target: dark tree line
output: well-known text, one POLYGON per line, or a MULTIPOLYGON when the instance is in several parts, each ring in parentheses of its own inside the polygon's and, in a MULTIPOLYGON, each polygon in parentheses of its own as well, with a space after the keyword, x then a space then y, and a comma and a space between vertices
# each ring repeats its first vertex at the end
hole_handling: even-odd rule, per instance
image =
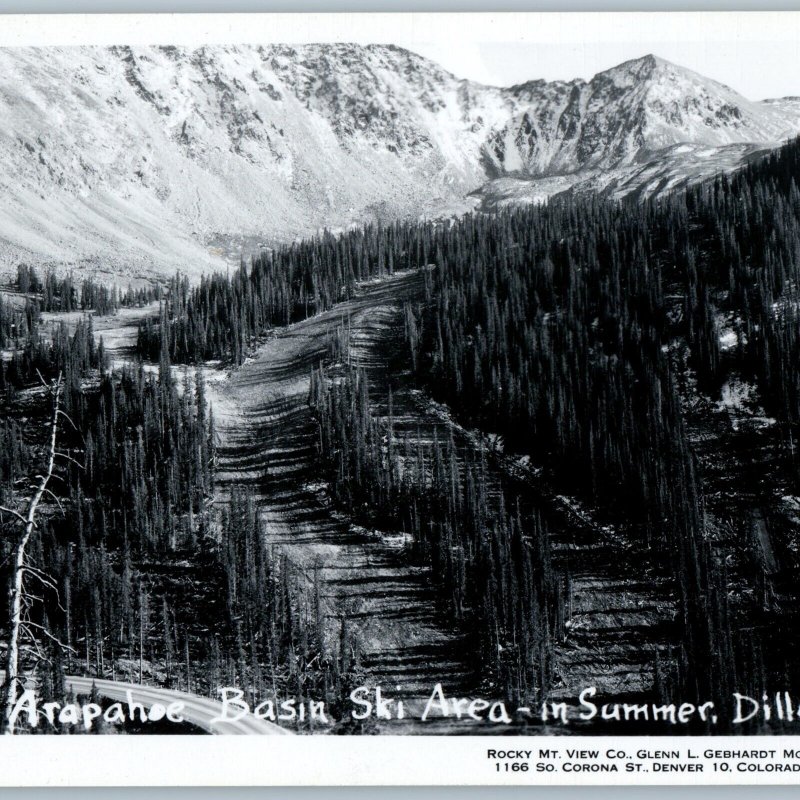
POLYGON ((116 373, 108 372, 101 346, 96 346, 89 323, 79 322, 71 336, 63 324, 48 341, 34 329, 22 350, 15 353, 5 379, 16 391, 5 396, 3 484, 7 505, 24 489, 30 471, 39 468, 41 442, 37 442, 37 382, 58 375, 62 376, 64 420, 60 434, 61 448, 70 455, 61 466, 50 515, 38 544, 49 549, 39 558, 40 568, 47 571, 67 603, 56 604, 50 596, 42 608, 49 626, 57 629, 61 639, 73 647, 79 639, 87 646, 86 661, 101 674, 115 647, 134 642, 136 631, 131 610, 136 601, 134 562, 145 572, 145 565, 195 544, 206 522, 202 511, 212 487, 213 430, 201 380, 185 380, 180 392, 168 364, 163 364, 159 376, 146 375, 141 367, 116 373), (23 396, 28 416, 25 428, 16 420, 23 396))
MULTIPOLYGON (((252 498, 235 491, 229 503, 215 511, 210 502, 214 484, 214 428, 201 371, 176 378, 165 352, 157 373, 146 372, 141 364, 110 372, 88 322, 80 322, 71 334, 61 325, 48 340, 34 327, 23 347, 15 353, 7 371, 0 426, 0 491, 4 505, 12 507, 40 466, 44 415, 37 384, 61 374, 65 417, 59 432, 59 447, 70 457, 60 462, 57 481, 32 545, 32 562, 48 576, 43 598, 32 607, 31 617, 67 646, 60 649, 44 638, 40 644, 51 663, 38 662, 47 695, 59 697, 59 676, 73 672, 110 676, 161 683, 203 693, 215 693, 217 685, 240 685, 263 697, 290 693, 337 702, 358 668, 340 653, 336 643, 325 642, 318 596, 287 560, 276 558, 267 550, 252 498)), ((5 513, 0 523, 10 534, 14 519, 5 513)), ((35 666, 32 652, 26 650, 27 668, 35 666)))
MULTIPOLYGON (((180 277, 172 282, 159 319, 142 326, 138 342, 141 354, 155 359, 164 345, 176 363, 228 358, 237 364, 272 326, 290 324, 352 295, 355 282, 429 264, 424 304, 406 309, 407 350, 417 381, 453 409, 462 422, 502 436, 510 450, 533 455, 554 481, 640 533, 636 545, 674 578, 683 633, 681 680, 699 696, 722 696, 754 654, 739 641, 749 621, 728 607, 725 569, 716 563, 708 542, 702 481, 688 437, 679 387, 686 385, 685 349, 699 390, 713 395, 732 374, 757 382, 766 409, 778 418, 788 482, 796 485, 800 387, 798 284, 800 257, 800 193, 797 184, 800 143, 795 141, 741 171, 643 204, 614 203, 598 198, 555 200, 546 206, 511 209, 491 216, 469 215, 451 224, 403 223, 323 236, 266 253, 229 277, 215 275, 193 290, 180 277), (726 326, 736 334, 736 347, 722 351, 719 337, 726 326)), ((345 447, 329 465, 339 497, 380 517, 384 509, 393 516, 397 477, 389 468, 375 474, 374 458, 365 452, 371 433, 351 420, 327 444, 345 447)))
MULTIPOLYGON (((780 419, 791 457, 787 476, 796 476, 797 402, 800 397, 797 295, 800 242, 800 196, 796 182, 800 144, 795 142, 746 170, 648 204, 611 204, 593 198, 466 219, 441 234, 449 240, 427 282, 425 304, 406 311, 406 335, 417 378, 439 399, 449 404, 466 423, 503 435, 510 450, 533 454, 558 484, 644 529, 649 553, 670 566, 678 593, 684 639, 679 681, 700 696, 723 696, 756 657, 746 640, 769 634, 758 619, 732 618, 724 569, 714 562, 707 539, 702 484, 688 439, 678 390, 681 341, 689 347, 691 367, 702 390, 713 393, 733 373, 758 381, 765 406, 780 419), (739 342, 732 352, 720 352, 721 326, 730 323, 739 342), (756 621, 755 632, 737 634, 756 621)), ((776 678, 785 667, 775 663, 776 678)))
MULTIPOLYGON (((305 570, 292 564, 284 554, 275 555, 267 546, 264 529, 252 494, 234 489, 229 502, 222 510, 216 535, 220 544, 216 556, 222 570, 226 608, 228 651, 237 660, 228 664, 227 685, 241 685, 254 701, 288 694, 299 700, 324 699, 334 718, 344 717, 343 701, 363 677, 354 642, 350 639, 345 623, 333 634, 326 629, 326 617, 318 570, 308 575, 305 570)), ((224 683, 221 676, 215 681, 213 676, 218 667, 212 666, 212 683, 224 683)))
POLYGON ((24 342, 16 340, 9 362, 0 365, 0 390, 14 391, 28 387, 42 379, 49 380, 61 373, 65 382, 65 406, 70 412, 81 402, 83 381, 89 371, 106 369, 107 357, 101 340, 99 344, 95 342, 91 318, 85 322, 79 320, 71 336, 66 325, 62 322, 50 336, 43 335, 35 324, 30 329, 24 342))
POLYGON ((486 454, 460 453, 452 437, 426 446, 419 437, 397 441, 390 404, 388 419, 378 419, 370 403, 366 376, 351 369, 332 379, 322 367, 311 376, 310 401, 319 426, 319 456, 336 502, 363 523, 387 530, 401 530, 410 536, 417 559, 428 564, 450 618, 475 636, 471 664, 511 698, 545 698, 551 674, 553 640, 563 630, 563 585, 551 567, 546 527, 536 511, 523 510, 520 497, 502 487, 493 492, 488 483, 486 454))
POLYGON ((13 348, 20 342, 24 342, 28 337, 29 332, 35 328, 38 322, 40 314, 38 306, 35 302, 26 301, 23 307, 14 306, 4 298, 0 297, 0 349, 13 348))
POLYGON ((35 268, 23 263, 18 265, 17 272, 16 284, 18 291, 24 294, 34 293, 39 294, 42 290, 42 283, 38 274, 35 268))
POLYGON ((40 278, 35 268, 25 264, 20 264, 17 269, 16 288, 22 294, 35 296, 42 311, 47 312, 94 311, 99 315, 113 314, 122 307, 132 307, 143 306, 161 298, 161 287, 157 285, 134 289, 131 285, 122 293, 116 285, 108 286, 101 284, 91 278, 86 278, 78 284, 71 273, 58 277, 54 271, 49 269, 45 271, 44 278, 40 278))
POLYGON ((619 521, 643 526, 642 547, 669 567, 676 583, 688 669, 684 676, 699 697, 725 695, 730 632, 718 609, 719 595, 709 588, 715 583, 705 536, 702 497, 666 347, 675 332, 670 330, 661 276, 646 251, 651 232, 646 209, 589 201, 579 204, 566 203, 475 219, 451 232, 453 240, 427 283, 424 308, 407 310, 407 337, 418 376, 436 398, 449 404, 466 423, 503 436, 510 451, 533 454, 559 486, 613 511, 619 521))
POLYGON ((218 274, 202 279, 199 286, 191 289, 185 277, 177 276, 170 284, 159 319, 143 323, 140 329, 138 349, 143 357, 155 360, 161 350, 161 342, 165 340, 172 362, 191 363, 220 359, 240 363, 254 343, 273 327, 287 325, 322 311, 351 296, 356 282, 392 274, 395 270, 427 264, 434 254, 435 225, 431 224, 410 225, 398 223, 390 226, 370 225, 336 236, 329 233, 262 254, 229 276, 218 274))

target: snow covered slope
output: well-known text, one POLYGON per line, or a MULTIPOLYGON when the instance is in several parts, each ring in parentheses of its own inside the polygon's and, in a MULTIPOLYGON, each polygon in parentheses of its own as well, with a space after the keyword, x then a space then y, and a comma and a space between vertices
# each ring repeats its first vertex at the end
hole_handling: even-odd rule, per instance
POLYGON ((734 143, 776 143, 798 131, 798 109, 789 100, 754 103, 721 84, 651 55, 618 66, 597 75, 589 82, 527 84, 510 90, 525 108, 491 136, 486 150, 496 172, 539 176, 574 173, 590 169, 607 170, 644 161, 665 148, 684 143, 717 147, 734 143))
POLYGON ((174 48, 7 48, 0 55, 0 271, 12 270, 19 261, 62 264, 113 275, 147 277, 180 269, 195 274, 222 266, 241 251, 307 234, 325 226, 339 228, 364 220, 447 214, 471 208, 481 187, 483 200, 531 201, 575 185, 627 193, 684 179, 683 165, 692 162, 695 172, 714 161, 731 166, 757 147, 772 146, 800 129, 800 103, 795 98, 754 104, 719 84, 652 57, 624 64, 585 82, 539 82, 503 89, 460 80, 425 58, 392 46, 309 45, 301 46, 174 48), (691 145, 691 158, 681 156, 683 144, 691 145))

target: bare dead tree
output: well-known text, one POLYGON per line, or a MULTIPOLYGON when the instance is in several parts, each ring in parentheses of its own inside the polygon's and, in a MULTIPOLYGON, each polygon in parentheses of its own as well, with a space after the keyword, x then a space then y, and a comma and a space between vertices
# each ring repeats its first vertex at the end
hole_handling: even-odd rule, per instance
POLYGON ((55 582, 44 572, 31 564, 28 555, 28 546, 37 526, 37 513, 42 500, 47 493, 61 508, 61 502, 48 485, 55 475, 56 461, 59 457, 80 465, 72 456, 57 449, 57 442, 59 421, 62 417, 74 425, 69 417, 60 407, 63 387, 61 374, 46 387, 52 402, 53 411, 49 427, 49 444, 44 472, 35 476, 39 482, 29 487, 34 491, 23 513, 0 505, 0 512, 12 515, 21 529, 12 553, 12 573, 9 590, 8 636, 5 667, 4 712, 0 727, 3 733, 14 734, 12 714, 18 698, 18 690, 25 680, 20 671, 20 653, 22 641, 30 641, 36 660, 47 660, 40 646, 40 638, 47 639, 64 649, 71 649, 43 626, 28 618, 27 612, 34 598, 26 589, 26 576, 30 576, 46 588, 58 591, 55 582))

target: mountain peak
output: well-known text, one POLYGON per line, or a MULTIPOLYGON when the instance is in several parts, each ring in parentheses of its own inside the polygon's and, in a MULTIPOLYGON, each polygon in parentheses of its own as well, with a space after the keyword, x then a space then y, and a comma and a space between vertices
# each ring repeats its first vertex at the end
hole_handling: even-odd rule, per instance
POLYGON ((588 83, 579 81, 554 91, 554 84, 526 84, 527 92, 517 91, 515 96, 528 107, 518 110, 511 121, 489 141, 490 155, 503 173, 525 174, 536 177, 573 174, 585 169, 608 170, 643 162, 660 151, 684 144, 712 148, 734 145, 779 142, 797 128, 800 117, 793 103, 755 104, 723 84, 650 53, 596 74, 588 83))
POLYGON ((627 87, 666 76, 679 76, 692 81, 697 80, 708 81, 698 74, 651 53, 635 59, 628 60, 595 75, 591 83, 612 83, 618 86, 627 87))
POLYGON ((750 102, 732 88, 718 81, 701 74, 691 69, 651 53, 641 57, 629 60, 595 75, 591 82, 596 85, 613 84, 621 88, 631 88, 635 86, 645 87, 655 84, 672 84, 676 86, 689 86, 700 87, 703 91, 744 103, 750 102))
POLYGON ((675 66, 674 64, 652 53, 649 53, 643 56, 628 60, 617 65, 616 69, 632 69, 636 68, 647 69, 654 69, 663 66, 675 66))

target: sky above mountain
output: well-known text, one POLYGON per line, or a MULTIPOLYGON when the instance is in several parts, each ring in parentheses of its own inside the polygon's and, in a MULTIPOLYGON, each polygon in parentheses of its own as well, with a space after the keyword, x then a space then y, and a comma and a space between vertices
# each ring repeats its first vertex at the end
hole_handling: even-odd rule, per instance
POLYGON ((503 87, 540 77, 546 80, 588 79, 614 65, 652 53, 725 84, 751 100, 800 95, 800 77, 788 65, 797 64, 800 53, 800 14, 748 13, 725 15, 698 12, 691 14, 542 14, 532 16, 528 22, 497 17, 488 25, 472 27, 471 23, 454 25, 452 31, 437 31, 430 41, 422 40, 423 27, 418 25, 413 38, 396 42, 431 58, 460 77, 503 87))
POLYGON ((465 43, 442 49, 441 43, 418 42, 404 45, 424 56, 434 59, 455 75, 489 85, 508 86, 524 82, 534 77, 550 80, 588 79, 616 64, 652 53, 728 85, 747 98, 755 100, 800 95, 800 79, 794 70, 786 69, 787 64, 799 62, 800 50, 796 42, 789 43, 741 42, 734 46, 728 43, 717 46, 693 42, 678 42, 653 39, 640 41, 599 43, 589 47, 583 43, 561 44, 514 42, 465 43))
MULTIPOLYGON (((224 44, 317 43, 397 44, 433 59, 459 77, 504 87, 537 78, 552 80, 588 79, 616 64, 652 53, 727 85, 751 100, 800 95, 800 81, 794 68, 800 56, 800 12, 612 12, 574 13, 574 3, 564 2, 564 13, 543 12, 513 13, 248 14, 205 15, 201 14, 134 14, 6 16, 0 29, 0 46, 38 45, 172 45, 193 47, 224 44)), ((114 5, 123 11, 124 1, 114 5)))

